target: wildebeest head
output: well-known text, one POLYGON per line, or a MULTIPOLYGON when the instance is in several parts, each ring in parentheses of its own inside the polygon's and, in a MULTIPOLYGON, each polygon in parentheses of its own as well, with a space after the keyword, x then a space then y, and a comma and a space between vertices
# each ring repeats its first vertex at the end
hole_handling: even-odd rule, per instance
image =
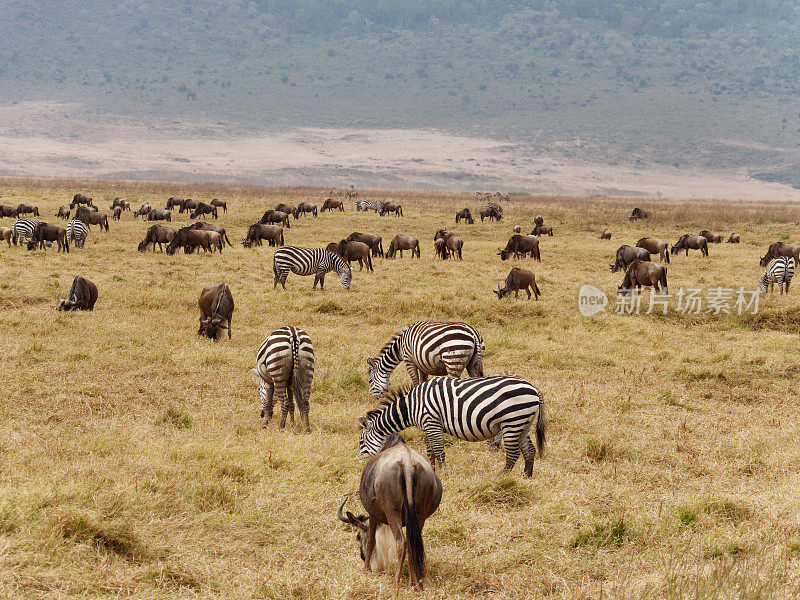
POLYGON ((222 319, 218 317, 209 318, 199 318, 200 326, 198 331, 198 335, 205 335, 211 339, 216 339, 220 333, 220 330, 224 330, 228 329, 228 325, 222 325, 222 319))
POLYGON ((69 310, 75 306, 75 302, 71 299, 61 299, 59 294, 57 298, 59 301, 59 305, 57 309, 60 311, 69 310))
POLYGON ((361 559, 366 561, 366 545, 368 537, 366 534, 369 528, 369 516, 364 514, 356 515, 349 511, 343 511, 350 494, 348 494, 340 506, 337 512, 337 519, 356 528, 356 538, 359 543, 361 559))
POLYGON ((497 294, 498 298, 501 299, 507 294, 506 290, 500 287, 502 286, 498 285, 498 289, 497 290, 493 290, 493 293, 497 294))

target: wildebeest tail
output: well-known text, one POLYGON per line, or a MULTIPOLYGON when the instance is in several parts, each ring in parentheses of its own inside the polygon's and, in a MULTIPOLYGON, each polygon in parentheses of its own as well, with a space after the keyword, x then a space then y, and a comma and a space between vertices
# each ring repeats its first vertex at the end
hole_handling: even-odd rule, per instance
POLYGON ((367 260, 369 268, 371 271, 374 270, 371 258, 371 253, 369 250, 367 253, 367 260))
POLYGON ((666 247, 665 250, 666 263, 669 264, 670 262, 670 252, 668 247, 666 247))
POLYGON ((67 253, 69 253, 69 237, 68 237, 65 232, 64 237, 64 245, 67 253))
POLYGON ((284 236, 283 229, 281 229, 281 235, 280 240, 281 246, 283 246, 285 242, 284 241, 284 236))
POLYGON ((17 245, 19 236, 17 231, 15 227, 12 232, 12 241, 15 246, 17 245))
POLYGON ((534 281, 533 285, 535 294, 537 297, 541 295, 541 293, 535 281, 534 281))
POLYGON ((227 242, 228 246, 232 247, 232 245, 230 242, 226 232, 223 233, 224 239, 227 242))
POLYGON ((543 394, 539 391, 539 404, 536 429, 535 433, 536 435, 536 444, 539 455, 541 456, 544 451, 546 442, 546 428, 547 424, 543 394))
POLYGON ((416 478, 413 473, 409 473, 406 466, 401 484, 403 495, 403 506, 406 523, 406 542, 408 550, 409 567, 412 581, 418 582, 421 590, 422 588, 421 581, 425 574, 425 555, 421 529, 414 503, 414 491, 416 478))
POLYGON ((662 293, 667 294, 667 288, 668 290, 667 281, 667 268, 663 267, 661 276, 660 281, 662 288, 662 293))
POLYGON ((384 251, 382 245, 382 238, 379 242, 378 247, 379 245, 380 256, 383 257, 384 257, 384 251))

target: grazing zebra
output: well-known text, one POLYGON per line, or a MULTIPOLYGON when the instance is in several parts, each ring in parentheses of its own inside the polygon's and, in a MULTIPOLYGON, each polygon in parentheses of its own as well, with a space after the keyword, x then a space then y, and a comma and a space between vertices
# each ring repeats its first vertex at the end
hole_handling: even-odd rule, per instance
POLYGON ((374 210, 376 213, 383 209, 384 203, 380 201, 374 200, 357 200, 355 203, 355 207, 357 211, 361 211, 374 210))
POLYGON ((67 225, 66 232, 67 241, 74 241, 76 247, 83 248, 90 231, 88 226, 84 222, 74 217, 67 225))
POLYGON ((314 353, 311 340, 307 333, 301 329, 291 326, 286 326, 272 332, 262 344, 257 354, 257 367, 251 370, 259 382, 259 392, 262 405, 261 416, 264 420, 265 427, 273 415, 273 396, 277 394, 281 407, 281 430, 285 427, 287 413, 294 424, 294 412, 293 395, 301 416, 305 420, 306 432, 310 432, 309 415, 309 398, 314 371, 314 353))
POLYGON ((21 246, 24 241, 29 241, 32 237, 35 227, 41 222, 37 220, 26 218, 16 219, 12 225, 12 240, 15 245, 19 243, 21 246))
POLYGON ((321 290, 324 289, 324 282, 325 274, 330 271, 335 271, 341 275, 341 283, 346 289, 350 288, 352 273, 348 264, 338 255, 321 248, 306 248, 291 246, 285 246, 277 249, 273 257, 274 289, 280 281, 284 289, 287 276, 290 271, 296 274, 306 276, 315 274, 313 289, 319 281, 321 290))
POLYGON ((763 276, 759 280, 759 288, 762 293, 766 293, 769 287, 770 294, 773 291, 775 282, 779 284, 780 293, 784 294, 784 287, 787 294, 789 290, 789 286, 794 273, 794 265, 792 257, 778 257, 770 261, 763 276))
POLYGON ((536 449, 541 454, 544 448, 546 424, 543 396, 539 390, 529 382, 516 376, 492 376, 469 379, 437 377, 414 387, 389 394, 388 400, 381 406, 369 412, 360 421, 362 428, 359 441, 359 454, 377 454, 387 436, 413 425, 425 432, 429 458, 433 465, 445 466, 443 433, 468 441, 491 440, 497 433, 502 436, 506 457, 504 473, 512 470, 521 452, 524 458, 524 474, 531 477, 536 449), (529 434, 535 422, 536 447, 532 444, 529 434))
POLYGON ((389 375, 400 362, 404 361, 414 386, 427 379, 428 375, 447 375, 458 377, 465 368, 471 378, 483 376, 483 368, 482 359, 485 352, 485 345, 480 335, 474 327, 463 323, 417 322, 394 334, 384 346, 376 358, 368 358, 369 372, 369 392, 376 397, 389 388, 389 375))

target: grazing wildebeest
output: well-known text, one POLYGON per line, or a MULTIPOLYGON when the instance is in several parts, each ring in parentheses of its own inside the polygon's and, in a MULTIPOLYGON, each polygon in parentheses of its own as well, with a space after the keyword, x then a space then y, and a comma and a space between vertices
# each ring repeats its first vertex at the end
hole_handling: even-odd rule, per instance
POLYGON ((650 255, 658 254, 662 262, 670 263, 668 242, 657 238, 644 237, 637 241, 636 245, 637 247, 646 249, 650 255))
POLYGON ((599 239, 604 240, 610 240, 612 235, 610 230, 606 229, 600 234, 599 239))
POLYGON ((380 216, 393 212, 397 216, 403 216, 402 206, 400 204, 392 202, 385 202, 380 211, 380 216))
POLYGON ((59 303, 58 311, 82 310, 92 311, 96 302, 98 295, 97 285, 79 275, 74 278, 70 292, 67 299, 62 299, 58 296, 59 303))
POLYGON ((234 308, 234 302, 229 286, 224 282, 220 284, 204 287, 200 294, 198 302, 201 314, 198 335, 204 335, 216 341, 220 340, 226 330, 229 340, 232 336, 232 315, 234 308))
POLYGON ((395 258, 396 252, 400 252, 401 259, 403 255, 403 250, 411 250, 412 259, 416 253, 417 258, 421 258, 419 240, 413 236, 401 235, 399 234, 394 237, 386 254, 386 258, 395 258))
POLYGON ((214 246, 218 247, 221 253, 223 247, 222 240, 218 233, 212 231, 198 230, 191 227, 184 227, 177 231, 165 250, 167 255, 173 255, 178 247, 184 247, 185 253, 189 254, 199 247, 208 252, 213 252, 214 246))
POLYGON ((502 260, 507 260, 513 254, 514 258, 525 257, 530 252, 532 258, 541 261, 539 245, 539 238, 531 235, 525 236, 518 234, 514 234, 509 240, 505 249, 498 249, 498 254, 502 260))
POLYGON ((514 267, 507 277, 503 289, 498 284, 498 289, 492 291, 501 299, 513 291, 515 294, 515 298, 518 298, 518 291, 522 289, 526 291, 529 300, 531 299, 531 289, 537 302, 538 298, 541 294, 535 280, 535 276, 533 272, 525 269, 514 267))
POLYGON ((215 198, 211 200, 210 204, 218 208, 223 208, 223 212, 227 213, 227 205, 226 201, 220 200, 215 198))
POLYGON ((702 230, 699 235, 706 238, 710 243, 721 243, 722 239, 721 235, 711 232, 707 230, 702 230))
POLYGON ((226 233, 226 229, 222 226, 208 223, 204 222, 197 222, 189 226, 190 227, 197 230, 211 231, 217 233, 223 241, 227 243, 229 247, 233 247, 229 240, 226 233))
POLYGON ((123 210, 130 210, 130 203, 125 200, 125 198, 117 197, 112 201, 112 205, 110 205, 109 209, 112 210, 117 207, 119 207, 123 210))
POLYGON ((74 195, 73 199, 70 205, 70 209, 72 209, 76 206, 81 204, 89 206, 93 204, 92 198, 81 193, 79 193, 74 195))
POLYGON ((774 289, 774 283, 778 282, 781 295, 784 293, 784 286, 786 294, 788 294, 790 284, 794 274, 794 265, 791 257, 783 256, 771 260, 768 265, 765 272, 759 280, 759 288, 762 293, 766 293, 768 289, 771 294, 774 289))
POLYGON ((283 212, 289 215, 293 215, 295 211, 295 207, 292 206, 285 203, 279 203, 274 210, 278 212, 283 212))
POLYGON ((634 208, 629 218, 630 221, 633 221, 641 219, 647 219, 650 217, 650 213, 647 211, 637 207, 638 208, 634 208))
POLYGON ((740 236, 737 234, 733 234, 733 232, 729 238, 728 237, 727 243, 736 243, 736 244, 740 243, 740 236))
POLYGON ((65 220, 69 220, 70 214, 70 209, 69 209, 65 206, 61 206, 58 211, 55 215, 58 218, 64 219, 65 220))
POLYGON ((671 249, 672 254, 677 254, 683 248, 686 252, 687 257, 689 249, 697 249, 701 250, 702 255, 706 257, 708 256, 708 241, 705 237, 686 234, 685 233, 671 249))
POLYGON ((536 215, 534 218, 534 223, 536 226, 540 226, 544 224, 544 220, 542 215, 536 215))
POLYGON ((800 245, 796 244, 789 244, 779 241, 769 245, 766 255, 760 259, 760 266, 765 267, 771 259, 783 256, 793 257, 795 262, 795 267, 800 266, 800 245))
POLYGON ((136 218, 140 216, 142 216, 144 221, 144 216, 148 214, 152 209, 151 205, 147 204, 143 204, 137 211, 133 213, 134 218, 136 218))
POLYGON ((331 198, 329 198, 324 201, 322 208, 321 206, 320 212, 324 212, 327 210, 333 211, 335 209, 344 212, 344 202, 340 200, 334 200, 331 198))
POLYGON ((371 259, 370 251, 370 247, 366 244, 362 242, 343 239, 338 244, 334 252, 343 258, 349 265, 352 261, 357 260, 361 271, 365 265, 368 271, 374 271, 371 259))
POLYGON ((166 205, 164 209, 171 210, 175 207, 179 207, 179 212, 183 212, 180 209, 185 201, 183 198, 169 197, 166 205))
MULTIPOLYGON (((457 257, 459 260, 463 260, 462 252, 463 244, 464 244, 463 239, 456 235, 440 228, 436 233, 434 237, 434 241, 441 239, 445 241, 445 251, 448 252, 451 258, 457 257)), ((447 258, 447 256, 443 256, 443 258, 447 258)))
POLYGON ((182 213, 186 211, 190 212, 195 209, 198 205, 199 201, 188 198, 184 199, 179 208, 179 213, 182 213))
POLYGON ((615 262, 609 265, 613 273, 625 269, 635 260, 648 261, 650 260, 650 254, 648 250, 644 248, 625 245, 621 245, 616 252, 615 262))
POLYGON ((113 208, 112 220, 120 220, 121 218, 122 211, 122 207, 118 206, 117 206, 113 208))
POLYGON ((425 558, 422 530, 426 520, 438 509, 442 494, 442 483, 427 460, 421 455, 406 445, 400 434, 396 433, 387 437, 378 453, 367 462, 362 473, 359 496, 368 514, 356 516, 349 511, 343 514, 347 496, 337 511, 338 519, 357 528, 357 539, 366 568, 373 572, 385 572, 391 563, 399 558, 396 581, 398 587, 402 575, 405 558, 408 553, 410 585, 423 589, 422 581, 425 576, 425 558), (405 537, 402 529, 405 525, 406 531, 405 537))
POLYGON ((457 211, 455 219, 456 225, 463 219, 469 224, 474 224, 474 220, 469 209, 468 208, 464 208, 457 211))
POLYGON ((259 221, 262 224, 274 224, 279 223, 283 224, 286 228, 290 228, 289 215, 288 213, 282 211, 278 211, 270 209, 264 213, 259 221))
POLYGON ((109 230, 108 218, 106 214, 102 212, 95 212, 85 209, 83 210, 78 210, 75 216, 86 224, 90 225, 99 224, 101 229, 109 230))
POLYGON ((6 227, 0 227, 0 241, 7 241, 9 248, 12 244, 12 240, 13 232, 12 228, 6 227))
POLYGON ((366 244, 372 249, 372 256, 377 256, 384 257, 384 252, 382 246, 382 238, 377 235, 354 232, 347 237, 347 241, 358 241, 366 244))
POLYGON ((16 207, 5 205, 0 205, 0 217, 16 217, 17 213, 16 212, 16 207))
POLYGON ((171 211, 166 209, 152 209, 147 215, 147 221, 151 221, 164 220, 171 222, 171 211))
POLYGON ((293 213, 294 218, 297 219, 303 214, 308 213, 312 213, 316 218, 317 214, 317 205, 307 202, 301 202, 295 209, 293 213))
POLYGON ((16 211, 16 216, 18 219, 21 214, 31 214, 31 213, 35 216, 40 216, 38 206, 33 205, 24 203, 22 203, 17 206, 16 211))
POLYGON ((243 246, 247 248, 252 248, 254 244, 260 246, 262 245, 262 240, 267 240, 270 246, 284 246, 284 239, 283 228, 276 225, 269 225, 256 223, 250 226, 246 237, 243 241, 243 246))
POLYGON ((663 292, 664 295, 668 294, 667 281, 667 268, 665 265, 648 261, 642 261, 637 259, 630 263, 627 269, 622 283, 618 288, 618 294, 628 294, 635 287, 640 290, 642 286, 653 286, 654 290, 663 292))
POLYGON ((190 219, 196 219, 201 216, 208 214, 211 214, 215 219, 218 218, 218 212, 216 207, 202 202, 198 202, 196 207, 193 212, 190 213, 190 219))
POLYGON ((176 234, 176 230, 156 224, 148 228, 145 238, 139 243, 138 250, 144 252, 152 243, 152 250, 155 251, 155 246, 157 242, 160 249, 163 253, 163 244, 169 244, 176 234))
POLYGON ((64 251, 69 253, 69 245, 66 234, 66 228, 59 225, 53 225, 42 222, 36 226, 30 239, 27 244, 27 250, 33 250, 38 244, 43 250, 45 246, 44 242, 58 242, 58 252, 64 251))
POLYGON ((530 235, 540 236, 541 235, 546 235, 553 236, 553 230, 552 226, 544 225, 536 225, 532 231, 530 235))
POLYGON ((434 245, 435 255, 439 257, 443 260, 446 260, 448 257, 448 253, 446 247, 445 240, 441 238, 434 240, 434 245))
POLYGON ((502 211, 497 209, 501 208, 494 204, 487 204, 480 212, 481 223, 487 217, 490 221, 494 220, 499 221, 502 219, 502 211))

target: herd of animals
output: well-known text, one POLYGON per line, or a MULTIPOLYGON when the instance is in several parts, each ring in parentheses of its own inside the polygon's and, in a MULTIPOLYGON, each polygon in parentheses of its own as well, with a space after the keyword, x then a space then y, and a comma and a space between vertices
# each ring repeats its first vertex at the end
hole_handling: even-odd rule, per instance
MULTIPOLYGON (((336 513, 339 519, 355 528, 366 568, 377 573, 398 562, 397 585, 407 553, 411 585, 422 587, 425 570, 422 530, 426 519, 438 509, 443 486, 434 469, 445 465, 444 433, 462 441, 486 441, 490 447, 504 447, 506 473, 523 457, 525 476, 532 477, 535 454, 544 450, 547 424, 542 393, 531 383, 515 375, 484 376, 485 343, 477 330, 467 323, 416 322, 396 332, 367 363, 369 393, 384 402, 360 419, 359 454, 373 455, 363 470, 358 494, 367 514, 346 512, 347 495, 336 513), (412 425, 426 434, 427 459, 406 445, 399 433, 412 425), (402 362, 411 378, 410 387, 391 390, 390 375, 402 362)), ((322 249, 285 245, 285 233, 293 220, 327 211, 345 211, 344 202, 332 196, 355 198, 355 210, 403 216, 402 205, 359 199, 356 189, 334 189, 320 210, 308 201, 293 207, 281 202, 248 228, 243 247, 261 246, 264 240, 276 248, 273 257, 274 287, 285 287, 288 274, 314 275, 322 290, 326 273, 336 271, 348 290, 352 279, 351 262, 358 261, 361 269, 373 270, 373 257, 393 258, 409 250, 412 258, 421 256, 419 239, 409 235, 395 235, 385 253, 381 236, 357 232, 322 249)), ((315 358, 311 337, 299 327, 286 326, 273 331, 260 346, 252 372, 258 383, 264 427, 273 416, 276 400, 281 409, 280 428, 294 421, 296 404, 306 432, 310 432, 310 404, 315 358)), ((108 216, 87 196, 77 193, 69 206, 62 206, 54 216, 68 221, 66 228, 22 215, 40 216, 38 207, 24 203, 14 207, 0 205, 0 216, 16 218, 11 228, 0 227, 0 238, 16 245, 26 241, 28 251, 57 243, 59 251, 69 252, 70 243, 82 248, 93 225, 109 231, 108 216)), ((647 285, 667 293, 667 270, 671 254, 693 249, 708 257, 708 244, 723 241, 719 235, 703 229, 699 235, 684 234, 671 248, 665 240, 649 237, 618 247, 611 270, 625 272, 619 294, 647 285)), ((183 246, 185 253, 221 251, 231 244, 224 226, 197 222, 177 230, 157 223, 147 228, 138 250, 159 247, 170 255, 183 246)), ((233 295, 227 282, 202 288, 198 302, 200 313, 198 334, 215 340, 232 337, 233 295)), ((145 204, 133 212, 128 201, 117 197, 110 206, 113 220, 119 220, 126 210, 142 220, 171 222, 174 208, 193 219, 207 215, 215 219, 228 210, 226 201, 214 199, 207 203, 170 196, 163 210, 145 204)), ((776 283, 787 292, 800 255, 800 246, 778 242, 770 245, 760 264, 767 268, 758 283, 763 293, 776 283)), ((517 225, 506 246, 498 251, 501 260, 528 257, 541 262, 540 236, 554 236, 554 230, 538 215, 528 236, 517 225)), ((98 298, 97 285, 78 274, 66 299, 59 298, 58 310, 93 310, 98 298)), ((541 294, 533 271, 515 266, 495 292, 499 299, 522 290, 537 300, 541 294)), ((462 260, 464 240, 441 227, 433 237, 435 255, 442 259, 462 260)), ((508 198, 500 193, 475 195, 486 203, 480 211, 481 220, 502 221, 504 211, 499 202, 508 198)), ((456 211, 455 223, 475 224, 469 208, 456 211)), ((648 220, 650 213, 636 207, 629 220, 648 220)), ((727 243, 740 243, 740 237, 732 233, 727 243)), ((612 233, 605 229, 599 239, 610 240, 612 233)))

